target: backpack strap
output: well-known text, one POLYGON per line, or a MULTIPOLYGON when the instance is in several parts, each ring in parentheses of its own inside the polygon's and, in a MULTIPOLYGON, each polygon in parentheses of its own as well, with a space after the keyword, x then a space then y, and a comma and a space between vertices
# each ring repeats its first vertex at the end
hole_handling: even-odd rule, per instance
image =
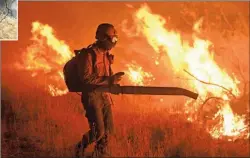
MULTIPOLYGON (((111 61, 109 61, 109 76, 112 76, 111 61)), ((110 53, 108 51, 107 56, 108 60, 110 60, 109 57, 110 53)))
MULTIPOLYGON (((93 46, 96 44, 92 44, 90 45, 86 48, 82 48, 81 50, 75 50, 75 54, 77 55, 77 54, 86 52, 91 54, 92 58, 92 67, 94 74, 96 71, 95 67, 96 59, 96 55, 94 49, 93 51, 93 46)), ((111 62, 109 65, 109 76, 110 76, 112 75, 111 62)), ((107 54, 107 58, 109 59, 109 51, 107 54)))
POLYGON ((81 53, 90 53, 92 57, 92 64, 93 68, 92 66, 94 72, 94 74, 96 70, 95 69, 96 55, 93 49, 93 45, 89 45, 86 49, 85 47, 79 50, 74 50, 75 56, 79 55, 81 53))
POLYGON ((94 50, 93 49, 92 45, 88 46, 86 50, 88 54, 89 53, 90 53, 92 57, 92 68, 94 73, 96 73, 95 65, 96 61, 96 55, 94 50))

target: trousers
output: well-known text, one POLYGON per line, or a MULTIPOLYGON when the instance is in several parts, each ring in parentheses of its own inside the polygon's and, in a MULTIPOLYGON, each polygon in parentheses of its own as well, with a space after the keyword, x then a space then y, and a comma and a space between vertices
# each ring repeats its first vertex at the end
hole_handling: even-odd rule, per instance
POLYGON ((110 134, 111 136, 114 132, 114 128, 112 110, 112 103, 108 100, 104 96, 103 94, 98 94, 94 95, 82 96, 82 102, 84 106, 85 112, 86 110, 85 117, 87 118, 89 126, 89 131, 84 134, 82 138, 82 142, 83 148, 85 148, 89 145, 95 142, 97 150, 102 153, 103 152, 107 149, 109 142, 110 134))

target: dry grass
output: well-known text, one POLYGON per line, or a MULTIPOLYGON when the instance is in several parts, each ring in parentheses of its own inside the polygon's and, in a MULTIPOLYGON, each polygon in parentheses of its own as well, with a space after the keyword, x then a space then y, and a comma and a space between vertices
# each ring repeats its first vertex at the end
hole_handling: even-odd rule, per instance
MULTIPOLYGON (((116 106, 113 109, 116 129, 116 133, 111 142, 110 149, 113 156, 142 157, 168 157, 179 156, 184 157, 188 156, 209 157, 220 156, 224 157, 228 156, 245 157, 249 156, 249 142, 246 140, 238 140, 235 142, 230 142, 223 140, 213 140, 201 125, 187 122, 183 115, 172 114, 168 108, 158 110, 143 97, 115 97, 116 106), (135 105, 131 104, 130 101, 135 103, 133 99, 137 99, 135 105)), ((21 93, 16 97, 9 104, 12 109, 5 109, 5 117, 2 121, 2 157, 23 157, 32 156, 41 157, 45 156, 54 157, 73 156, 74 146, 76 142, 80 139, 82 134, 88 130, 87 122, 84 116, 84 112, 81 105, 79 96, 74 94, 55 98, 48 96, 36 90, 28 93, 21 93), (8 127, 6 125, 6 119, 12 125, 8 127), (29 95, 32 93, 32 97, 29 95)))
POLYGON ((18 38, 18 26, 17 19, 12 17, 8 16, 5 17, 5 15, 1 10, 0 8, 0 40, 17 40, 18 38))

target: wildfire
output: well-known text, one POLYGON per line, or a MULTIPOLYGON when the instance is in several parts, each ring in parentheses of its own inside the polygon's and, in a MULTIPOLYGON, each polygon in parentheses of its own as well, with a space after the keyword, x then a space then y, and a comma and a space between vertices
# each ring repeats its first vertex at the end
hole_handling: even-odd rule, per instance
MULTIPOLYGON (((134 18, 134 21, 137 28, 136 31, 144 35, 148 42, 157 53, 163 52, 166 53, 170 60, 174 72, 180 76, 189 75, 196 79, 187 81, 190 88, 194 89, 200 94, 199 102, 192 103, 192 107, 198 107, 207 97, 218 97, 224 99, 223 105, 221 105, 221 110, 216 114, 222 118, 214 128, 209 130, 212 136, 218 138, 223 136, 239 136, 244 128, 248 126, 244 124, 244 117, 234 115, 229 103, 231 99, 240 95, 238 87, 239 82, 235 76, 231 76, 216 63, 213 58, 212 42, 202 39, 196 36, 201 32, 200 27, 202 23, 202 19, 195 23, 193 28, 194 32, 192 36, 193 44, 189 44, 189 41, 185 41, 181 38, 181 34, 175 31, 168 30, 164 27, 165 23, 165 19, 159 15, 153 14, 148 7, 145 5, 136 11, 134 18)), ((188 113, 194 113, 198 109, 187 109, 188 113)), ((189 108, 191 103, 189 100, 185 105, 189 108)), ((130 74, 136 74, 135 72, 130 74)), ((139 79, 141 83, 143 81, 139 79)))
POLYGON ((63 80, 62 69, 64 65, 73 55, 70 50, 69 46, 62 41, 57 39, 54 34, 53 28, 47 25, 42 24, 39 22, 32 22, 32 36, 31 40, 34 42, 29 46, 28 46, 23 56, 23 63, 16 63, 17 68, 27 70, 33 73, 30 76, 34 77, 43 75, 48 76, 51 82, 56 82, 58 86, 48 84, 47 87, 52 96, 56 96, 65 94, 68 92, 63 80))
POLYGON ((65 94, 69 91, 66 89, 63 90, 59 89, 53 85, 49 84, 51 85, 48 85, 49 89, 49 93, 50 92, 52 96, 60 96, 65 94))
MULTIPOLYGON (((45 25, 39 22, 32 22, 32 36, 31 40, 34 42, 29 46, 28 46, 26 50, 23 54, 23 63, 16 63, 16 68, 27 70, 31 72, 31 76, 34 77, 42 75, 48 76, 51 81, 47 83, 47 89, 52 96, 60 96, 66 94, 68 91, 64 83, 62 70, 64 65, 67 61, 73 57, 73 53, 70 50, 69 46, 65 42, 58 39, 54 34, 53 28, 48 25, 45 25)), ((153 77, 151 73, 143 71, 142 67, 135 63, 125 65, 128 67, 127 73, 130 81, 135 85, 144 85, 148 83, 153 77)))
POLYGON ((154 80, 153 75, 149 72, 147 72, 143 71, 142 67, 135 63, 130 63, 132 64, 126 64, 126 66, 128 69, 126 72, 127 75, 128 73, 129 80, 135 85, 140 85, 140 86, 149 84, 151 80, 154 80))
MULTIPOLYGON (((192 44, 188 43, 191 41, 184 41, 180 33, 172 30, 167 30, 164 26, 166 23, 164 18, 159 15, 151 13, 150 9, 145 5, 136 11, 134 18, 136 29, 136 35, 142 34, 147 40, 154 50, 157 55, 164 53, 168 56, 169 60, 166 59, 166 62, 170 61, 174 73, 185 78, 187 75, 194 78, 194 80, 187 80, 187 83, 190 89, 195 89, 199 94, 199 99, 195 103, 190 100, 187 101, 185 105, 186 109, 185 113, 192 114, 196 113, 200 106, 207 98, 212 97, 221 98, 223 102, 218 103, 220 109, 216 114, 213 119, 220 119, 213 127, 208 129, 208 132, 215 138, 220 138, 224 136, 241 137, 247 130, 247 126, 244 122, 246 118, 234 114, 230 106, 230 101, 234 98, 240 96, 240 91, 238 87, 239 82, 236 77, 237 76, 230 75, 217 64, 213 58, 214 52, 212 49, 212 42, 207 40, 202 39, 197 36, 201 32, 200 27, 202 23, 202 19, 195 23, 193 28, 194 32, 192 36, 192 44)), ((43 74, 49 78, 51 82, 47 83, 47 88, 52 96, 56 96, 65 94, 68 92, 65 84, 64 83, 62 71, 64 64, 73 57, 73 53, 70 50, 69 46, 63 41, 56 38, 52 27, 42 24, 39 22, 32 22, 32 39, 33 43, 27 47, 23 57, 23 62, 15 65, 20 69, 24 69, 30 71, 33 78, 43 74)), ((148 85, 155 79, 152 73, 146 71, 140 66, 134 62, 126 64, 127 69, 126 73, 130 81, 135 85, 148 85)), ((158 61, 159 60, 151 61, 157 65, 164 60, 158 61)), ((195 120, 195 118, 188 117, 188 120, 195 120)), ((163 64, 168 65, 168 69, 170 64, 163 64)), ((127 32, 131 35, 132 33, 127 32)), ((157 57, 153 59, 158 59, 157 57)))

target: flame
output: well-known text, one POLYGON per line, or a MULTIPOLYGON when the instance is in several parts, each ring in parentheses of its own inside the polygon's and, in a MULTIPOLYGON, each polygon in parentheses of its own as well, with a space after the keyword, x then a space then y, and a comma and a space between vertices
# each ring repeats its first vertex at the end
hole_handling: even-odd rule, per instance
MULTIPOLYGON (((130 34, 135 35, 143 34, 156 53, 157 54, 164 53, 169 57, 172 68, 175 73, 181 76, 187 75, 191 75, 195 80, 187 80, 188 85, 191 89, 195 89, 200 94, 199 101, 194 103, 190 100, 187 101, 185 105, 187 109, 185 112, 191 114, 197 112, 197 109, 206 98, 215 96, 223 99, 223 103, 220 104, 220 109, 213 119, 220 119, 214 127, 207 130, 215 138, 219 138, 226 136, 239 137, 247 130, 244 116, 235 115, 230 107, 230 101, 235 97, 240 96, 240 91, 237 85, 240 83, 234 75, 230 75, 217 64, 213 58, 214 53, 212 49, 213 45, 211 41, 205 40, 198 37, 198 34, 202 32, 201 26, 202 24, 202 19, 195 23, 193 29, 194 31, 191 45, 189 41, 184 41, 180 33, 172 30, 168 30, 163 26, 166 24, 166 20, 162 17, 160 15, 152 14, 149 8, 145 5, 135 12, 134 18, 136 26, 136 34, 130 34), (194 111, 190 106, 195 107, 194 111)), ((15 67, 30 71, 32 77, 36 77, 41 76, 42 73, 49 77, 50 81, 47 84, 47 88, 52 96, 58 96, 68 93, 67 89, 64 83, 62 69, 66 62, 73 57, 73 53, 70 50, 69 46, 55 36, 53 28, 48 25, 45 25, 39 22, 32 22, 32 39, 33 43, 27 47, 23 57, 23 63, 17 63, 15 67)), ((151 73, 145 71, 142 67, 135 63, 131 63, 126 65, 128 69, 126 72, 131 82, 135 85, 148 85, 155 79, 151 73)), ((157 65, 161 64, 158 59, 153 62, 157 65)), ((188 117, 188 120, 195 120, 191 117, 188 117)))
POLYGON ((135 85, 143 86, 144 85, 148 85, 153 79, 154 81, 153 75, 149 72, 145 72, 142 67, 137 64, 134 61, 133 63, 127 64, 126 63, 126 67, 129 69, 126 71, 126 73, 128 76, 130 80, 130 82, 131 82, 135 85))
POLYGON ((243 116, 234 115, 231 108, 230 107, 229 103, 228 105, 224 106, 221 111, 218 111, 214 118, 215 118, 218 116, 222 117, 221 118, 218 124, 209 131, 212 136, 216 138, 220 138, 222 133, 226 136, 235 136, 235 140, 238 137, 248 138, 249 136, 246 132, 247 127, 244 122, 245 118, 244 114, 243 116))
POLYGON ((49 93, 50 92, 52 96, 61 96, 67 93, 69 91, 66 89, 62 90, 56 87, 55 86, 50 84, 49 86, 48 84, 49 89, 49 93))
POLYGON ((67 93, 68 92, 65 84, 64 83, 62 70, 64 65, 67 61, 73 57, 73 53, 70 50, 69 46, 65 42, 58 39, 56 37, 54 34, 53 28, 48 25, 45 25, 39 22, 33 22, 32 25, 32 31, 31 29, 32 36, 31 40, 34 42, 30 45, 29 45, 24 53, 23 58, 23 63, 17 63, 16 66, 18 69, 22 69, 30 71, 32 77, 35 77, 43 75, 49 76, 50 82, 48 85, 48 89, 52 96, 59 96, 67 93), (51 83, 56 82, 56 85, 51 83))
MULTIPOLYGON (((73 57, 73 53, 70 50, 69 46, 65 42, 58 39, 54 34, 53 28, 46 24, 46 25, 39 22, 32 22, 32 36, 31 40, 34 42, 30 46, 29 45, 24 53, 23 59, 23 63, 16 63, 16 68, 27 70, 31 72, 31 77, 36 77, 41 75, 42 73, 48 76, 51 80, 47 85, 47 89, 52 96, 60 96, 66 94, 68 91, 66 86, 64 83, 64 78, 62 70, 64 65, 67 61, 73 57)), ((127 64, 128 71, 130 82, 136 85, 142 85, 146 84, 146 80, 148 80, 153 77, 151 73, 145 72, 142 69, 142 67, 139 67, 138 64, 127 64)))
MULTIPOLYGON (((64 78, 62 70, 64 65, 67 61, 73 57, 73 53, 70 50, 69 46, 65 42, 58 39, 54 34, 53 28, 46 24, 43 24, 39 22, 32 22, 32 36, 31 40, 34 42, 29 46, 28 46, 23 56, 23 63, 16 63, 16 68, 27 70, 31 72, 31 77, 36 77, 41 75, 42 73, 48 76, 51 80, 47 85, 47 89, 52 96, 60 96, 66 94, 68 91, 66 86, 64 83, 64 78)), ((142 67, 137 64, 127 64, 128 71, 126 71, 129 75, 130 82, 136 85, 145 85, 149 80, 153 78, 152 74, 148 72, 143 71, 142 67)))
MULTIPOLYGON (((242 129, 246 127, 244 123, 244 117, 240 116, 234 115, 229 103, 234 97, 238 97, 240 94, 238 87, 239 82, 235 76, 231 76, 224 70, 220 68, 213 58, 214 53, 212 49, 213 46, 211 41, 202 39, 197 36, 201 31, 202 18, 196 23, 195 23, 193 28, 194 32, 192 36, 193 44, 190 44, 189 41, 184 41, 180 33, 172 30, 168 30, 163 26, 166 24, 166 20, 159 15, 153 14, 148 6, 146 4, 136 11, 134 18, 135 23, 138 31, 145 37, 156 53, 165 52, 169 58, 174 72, 179 75, 190 75, 196 79, 187 81, 190 88, 194 89, 200 94, 199 102, 193 103, 192 107, 198 107, 202 104, 200 101, 204 100, 208 97, 214 96, 222 98, 224 101, 218 114, 223 118, 213 129, 209 131, 213 137, 218 138, 224 136, 236 136, 240 135, 242 129)), ((138 71, 131 73, 134 78, 134 80, 140 83, 143 81, 139 74, 140 70, 136 70, 138 71)), ((191 101, 186 102, 186 107, 190 107, 191 101)), ((189 109, 188 113, 195 112, 198 110, 189 109)), ((190 117, 189 120, 193 120, 190 117)))

